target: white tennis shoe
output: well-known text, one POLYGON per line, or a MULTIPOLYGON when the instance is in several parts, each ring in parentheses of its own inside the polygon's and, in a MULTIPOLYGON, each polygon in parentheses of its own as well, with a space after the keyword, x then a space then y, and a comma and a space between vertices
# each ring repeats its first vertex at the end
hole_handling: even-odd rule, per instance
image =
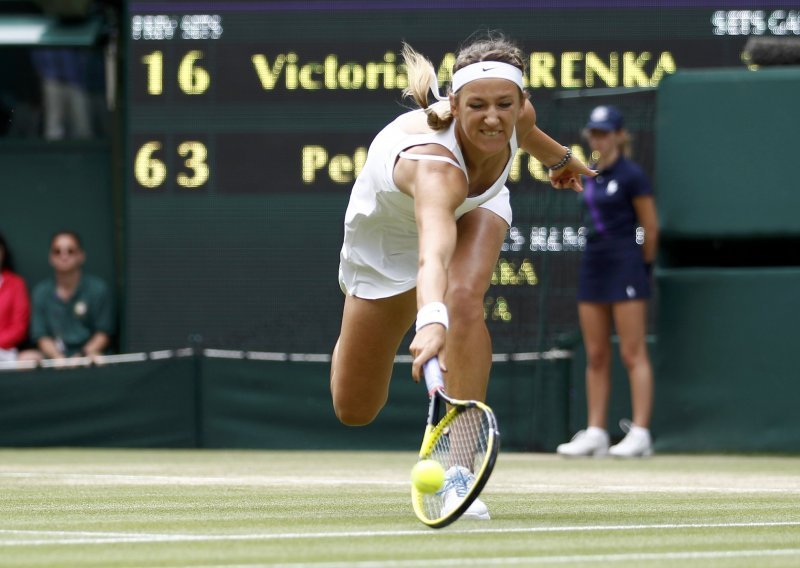
POLYGON ((557 453, 567 457, 589 457, 587 456, 601 457, 607 455, 609 451, 609 436, 606 430, 596 427, 590 427, 585 430, 578 431, 573 437, 570 442, 561 444, 556 449, 557 453))
POLYGON ((653 454, 651 435, 648 429, 638 426, 628 420, 624 419, 619 423, 622 430, 627 433, 621 442, 613 446, 609 450, 610 456, 626 458, 647 457, 653 454))
MULTIPOLYGON (((443 517, 447 515, 455 509, 463 500, 474 484, 476 476, 465 467, 461 466, 453 466, 447 470, 445 477, 445 483, 443 491, 443 498, 444 502, 442 512, 443 517)), ((484 503, 477 497, 462 515, 462 518, 469 519, 490 520, 488 509, 484 503)))

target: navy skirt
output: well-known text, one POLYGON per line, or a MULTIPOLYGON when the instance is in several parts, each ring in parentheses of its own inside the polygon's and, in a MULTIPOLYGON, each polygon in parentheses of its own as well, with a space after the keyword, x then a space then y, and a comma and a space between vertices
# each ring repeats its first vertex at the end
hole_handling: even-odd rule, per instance
POLYGON ((620 240, 601 240, 587 242, 581 259, 577 300, 583 302, 610 303, 629 300, 649 299, 651 295, 650 279, 643 259, 641 246, 637 245, 631 238, 620 240))

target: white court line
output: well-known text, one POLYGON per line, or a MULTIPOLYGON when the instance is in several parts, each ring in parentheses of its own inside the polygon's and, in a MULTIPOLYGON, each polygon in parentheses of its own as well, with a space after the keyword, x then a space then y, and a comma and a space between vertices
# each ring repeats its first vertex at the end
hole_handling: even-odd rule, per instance
MULTIPOLYGON (((755 549, 730 551, 726 550, 689 552, 631 553, 626 554, 576 555, 478 558, 473 557, 417 560, 367 561, 263 564, 212 565, 216 568, 391 568, 410 568, 435 566, 439 567, 452 566, 487 566, 540 565, 578 563, 585 565, 596 563, 642 562, 668 560, 691 560, 753 558, 800 555, 800 547, 789 549, 755 549)), ((207 568, 209 565, 181 566, 181 568, 207 568)))
POLYGON ((0 540, 0 547, 53 545, 137 543, 166 542, 272 540, 296 540, 300 539, 396 537, 435 535, 473 534, 507 534, 605 531, 621 531, 683 529, 786 527, 800 526, 800 521, 766 521, 764 522, 660 524, 620 525, 600 525, 545 527, 487 528, 434 531, 429 529, 391 531, 356 531, 301 533, 204 534, 134 533, 73 531, 52 531, 0 529, 0 535, 26 535, 42 537, 52 536, 57 538, 22 539, 18 540, 0 540))
POLYGON ((507 493, 553 492, 578 493, 588 493, 595 494, 599 492, 608 493, 663 493, 668 494, 691 493, 751 494, 769 494, 773 493, 788 494, 800 494, 800 485, 793 487, 766 487, 744 486, 739 487, 696 485, 626 485, 606 485, 576 486, 572 484, 540 483, 521 483, 511 484, 495 483, 489 482, 488 491, 501 491, 507 493))
POLYGON ((240 476, 236 477, 228 476, 179 476, 143 474, 138 475, 124 474, 98 474, 76 473, 40 472, 0 472, 0 478, 38 479, 43 481, 54 480, 61 480, 75 484, 84 483, 93 485, 99 482, 139 485, 145 484, 180 485, 256 485, 263 486, 276 485, 283 486, 287 485, 304 486, 311 484, 324 486, 347 485, 353 485, 406 486, 411 484, 407 481, 391 481, 356 478, 358 477, 344 478, 295 477, 256 476, 240 476))
MULTIPOLYGON (((223 485, 246 486, 306 486, 310 484, 322 486, 360 486, 409 487, 409 480, 380 480, 356 477, 341 478, 252 476, 187 476, 183 475, 63 473, 59 472, 0 472, 0 479, 36 479, 42 481, 59 481, 75 485, 86 484, 94 485, 98 483, 113 484, 140 485, 151 484, 187 486, 216 486, 223 485)), ((734 494, 769 494, 773 493, 800 494, 800 479, 796 483, 793 478, 790 483, 772 487, 758 486, 742 486, 738 487, 699 485, 695 486, 679 485, 604 485, 576 486, 572 484, 542 483, 523 483, 505 484, 501 482, 489 482, 488 491, 503 491, 517 493, 532 491, 538 491, 580 493, 595 493, 599 491, 611 493, 711 493, 734 494)))

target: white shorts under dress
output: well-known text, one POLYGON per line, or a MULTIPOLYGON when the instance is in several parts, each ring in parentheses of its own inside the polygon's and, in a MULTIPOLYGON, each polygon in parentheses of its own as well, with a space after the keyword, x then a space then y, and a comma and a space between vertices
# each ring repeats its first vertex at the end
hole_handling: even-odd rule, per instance
MULTIPOLYGON (((393 169, 399 154, 410 147, 425 144, 439 144, 453 153, 459 163, 443 158, 457 166, 467 175, 467 170, 462 153, 455 136, 455 121, 445 130, 434 132, 419 127, 424 121, 424 110, 414 110, 400 116, 384 128, 370 145, 365 165, 355 181, 345 216, 344 241, 340 255, 339 280, 343 292, 360 298, 371 299, 391 297, 415 288, 418 269, 418 237, 413 198, 401 192, 393 180, 393 169)), ((478 207, 489 209, 502 218, 510 225, 512 217, 508 190, 505 185, 517 147, 516 132, 510 142, 510 158, 501 176, 482 194, 468 198, 455 210, 456 219, 478 207)), ((410 154, 402 157, 414 159, 437 159, 410 154)))

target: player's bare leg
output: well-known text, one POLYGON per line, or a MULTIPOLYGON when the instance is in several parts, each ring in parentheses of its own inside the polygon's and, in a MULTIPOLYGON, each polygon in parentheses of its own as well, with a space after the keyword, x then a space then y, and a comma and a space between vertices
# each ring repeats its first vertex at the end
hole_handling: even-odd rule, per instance
MULTIPOLYGON (((492 345, 490 336, 484 320, 484 297, 489 285, 508 226, 503 219, 490 211, 479 208, 463 216, 458 222, 457 245, 449 267, 448 284, 446 299, 450 321, 446 345, 448 372, 446 376, 446 390, 453 398, 485 400, 491 366, 492 345)), ((469 429, 456 427, 451 434, 453 462, 471 469, 475 447, 475 433, 469 429)))
POLYGON ((492 347, 491 340, 484 318, 484 298, 491 282, 491 276, 496 266, 508 226, 502 218, 489 210, 478 208, 460 218, 457 224, 457 244, 448 270, 448 289, 446 295, 450 324, 447 335, 446 356, 448 369, 446 391, 454 398, 485 400, 491 365, 492 347))
MULTIPOLYGON (((446 390, 454 398, 485 400, 492 360, 492 343, 484 318, 484 298, 490 284, 508 226, 502 218, 488 210, 479 208, 463 216, 457 223, 457 244, 449 267, 446 300, 450 321, 447 337, 446 350, 448 372, 446 378, 446 390)), ((474 465, 476 452, 484 452, 485 448, 478 448, 480 420, 475 414, 475 420, 466 419, 457 422, 450 433, 451 467, 447 470, 444 494, 444 509, 448 510, 460 501, 472 487, 475 481, 474 465)), ((486 504, 477 497, 463 515, 465 519, 489 520, 490 516, 486 504)))
POLYGON ((345 300, 340 336, 334 349, 331 368, 331 390, 335 412, 340 421, 348 425, 365 425, 372 421, 386 403, 395 355, 404 336, 414 321, 416 313, 416 290, 413 289, 400 295, 384 299, 370 300, 347 296, 345 300))

